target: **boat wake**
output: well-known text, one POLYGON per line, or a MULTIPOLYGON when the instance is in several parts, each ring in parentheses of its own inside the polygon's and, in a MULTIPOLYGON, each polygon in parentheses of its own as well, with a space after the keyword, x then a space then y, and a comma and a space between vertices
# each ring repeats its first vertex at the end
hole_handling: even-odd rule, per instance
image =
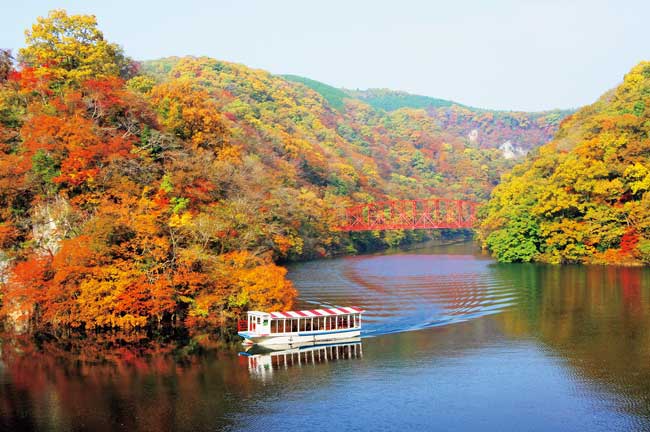
POLYGON ((352 304, 365 309, 362 338, 448 325, 498 313, 518 303, 518 295, 513 285, 496 277, 491 261, 472 255, 442 255, 402 254, 396 255, 350 257, 324 262, 303 263, 291 269, 289 275, 300 293, 300 302, 309 307, 316 305, 327 307, 352 304))

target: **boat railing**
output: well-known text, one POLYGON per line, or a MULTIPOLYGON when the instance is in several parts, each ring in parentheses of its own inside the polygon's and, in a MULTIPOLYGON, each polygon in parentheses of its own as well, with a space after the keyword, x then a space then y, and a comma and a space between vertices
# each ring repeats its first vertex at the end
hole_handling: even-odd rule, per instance
POLYGON ((239 332, 248 331, 248 321, 243 319, 239 319, 237 325, 237 331, 239 332))

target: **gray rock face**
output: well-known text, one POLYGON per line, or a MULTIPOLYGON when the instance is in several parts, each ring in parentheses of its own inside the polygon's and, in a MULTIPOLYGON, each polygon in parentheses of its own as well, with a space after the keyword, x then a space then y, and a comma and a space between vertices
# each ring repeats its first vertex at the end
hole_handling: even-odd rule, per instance
POLYGON ((72 208, 68 202, 63 198, 57 197, 55 200, 44 203, 34 208, 32 219, 32 235, 38 249, 44 254, 54 255, 59 250, 61 241, 69 235, 74 229, 76 225, 76 218, 72 208))
POLYGON ((470 133, 468 135, 468 137, 467 137, 470 143, 477 143, 478 141, 479 131, 476 129, 472 129, 470 133))
MULTIPOLYGON (((36 252, 42 255, 55 255, 59 249, 62 241, 73 233, 80 222, 77 214, 73 210, 68 201, 58 196, 53 200, 45 202, 34 207, 32 215, 32 235, 36 252)), ((24 333, 29 330, 30 320, 34 311, 33 305, 27 304, 14 297, 10 302, 5 303, 7 313, 6 326, 16 333, 24 333)), ((10 258, 0 250, 0 283, 8 283, 10 274, 10 258)))
POLYGON ((0 251, 0 284, 3 284, 8 282, 9 270, 10 264, 10 260, 9 258, 4 251, 0 251))
POLYGON ((527 151, 523 148, 517 145, 513 145, 511 141, 506 141, 498 147, 502 154, 505 159, 512 159, 524 156, 527 154, 527 151))

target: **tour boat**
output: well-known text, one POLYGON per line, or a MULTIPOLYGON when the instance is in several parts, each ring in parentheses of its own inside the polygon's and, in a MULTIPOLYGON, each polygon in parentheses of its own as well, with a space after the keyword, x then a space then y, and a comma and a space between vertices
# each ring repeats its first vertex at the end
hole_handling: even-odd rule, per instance
POLYGON ((262 346, 291 345, 348 339, 360 336, 361 324, 361 316, 365 311, 357 307, 340 307, 336 308, 281 312, 271 312, 249 311, 246 320, 239 320, 238 335, 244 339, 243 344, 248 345, 256 344, 262 346))

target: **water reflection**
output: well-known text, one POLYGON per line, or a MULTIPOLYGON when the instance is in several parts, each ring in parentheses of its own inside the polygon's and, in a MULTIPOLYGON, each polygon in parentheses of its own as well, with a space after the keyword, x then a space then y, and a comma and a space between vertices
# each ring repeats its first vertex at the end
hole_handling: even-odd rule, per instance
POLYGON ((263 379, 270 378, 274 372, 280 369, 285 370, 289 368, 319 365, 343 360, 358 359, 363 357, 361 338, 355 338, 333 344, 307 345, 295 347, 285 346, 273 351, 260 350, 256 346, 239 354, 247 360, 248 369, 252 376, 263 379))
POLYGON ((638 268, 520 265, 500 265, 468 250, 449 249, 399 255, 362 257, 302 264, 290 269, 303 301, 324 305, 359 304, 369 311, 365 326, 372 337, 334 347, 289 347, 279 352, 250 351, 247 356, 237 356, 241 346, 217 345, 211 337, 157 340, 149 338, 122 340, 100 335, 91 340, 3 339, 0 357, 0 430, 139 430, 302 429, 307 424, 324 424, 340 430, 577 430, 650 430, 650 270, 638 268))
POLYGON ((600 267, 520 265, 516 266, 494 265, 495 272, 502 280, 508 280, 521 291, 527 301, 519 303, 515 309, 496 318, 507 335, 515 337, 534 337, 548 348, 569 367, 579 381, 586 382, 600 391, 614 392, 618 394, 619 408, 650 420, 650 272, 643 268, 615 267, 600 267))
POLYGON ((2 337, 0 379, 0 431, 62 430, 66 431, 165 430, 189 430, 185 424, 201 429, 227 426, 229 422, 223 414, 237 409, 237 401, 230 400, 224 389, 236 388, 243 394, 250 390, 249 375, 245 369, 234 367, 232 348, 205 335, 196 338, 160 337, 137 333, 89 335, 85 338, 43 337, 36 339, 21 337, 2 337))

